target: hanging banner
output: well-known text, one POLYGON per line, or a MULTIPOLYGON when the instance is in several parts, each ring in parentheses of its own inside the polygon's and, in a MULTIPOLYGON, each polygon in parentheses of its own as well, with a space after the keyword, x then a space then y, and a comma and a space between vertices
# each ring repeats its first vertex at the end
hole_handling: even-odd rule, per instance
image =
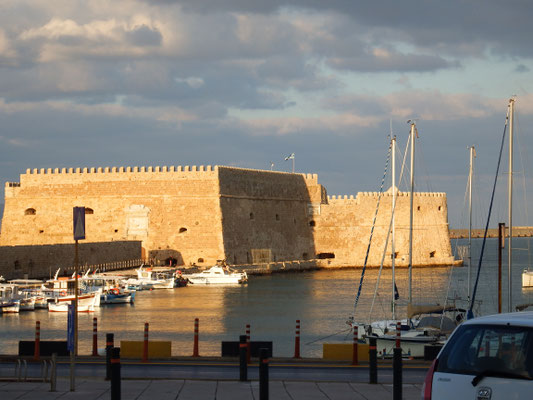
POLYGON ((67 331, 67 348, 69 352, 74 352, 74 304, 68 304, 68 310, 67 331))
POLYGON ((73 207, 73 226, 74 240, 80 240, 85 239, 85 207, 73 207))

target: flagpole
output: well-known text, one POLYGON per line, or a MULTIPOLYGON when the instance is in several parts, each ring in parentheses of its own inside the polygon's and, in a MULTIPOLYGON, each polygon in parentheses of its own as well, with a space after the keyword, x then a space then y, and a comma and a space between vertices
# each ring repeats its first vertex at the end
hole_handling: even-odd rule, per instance
POLYGON ((292 172, 294 175, 295 171, 295 157, 293 154, 292 159, 292 172))

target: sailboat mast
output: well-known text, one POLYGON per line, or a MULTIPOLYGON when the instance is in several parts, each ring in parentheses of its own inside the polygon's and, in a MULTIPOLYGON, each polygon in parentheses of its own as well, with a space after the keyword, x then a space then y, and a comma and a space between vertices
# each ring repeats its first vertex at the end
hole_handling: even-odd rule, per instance
POLYGON ((509 99, 509 168, 508 191, 508 267, 508 312, 512 312, 512 211, 513 189, 513 138, 514 102, 514 98, 509 99))
POLYGON ((416 127, 415 122, 411 122, 411 126, 410 135, 411 144, 410 167, 410 215, 409 238, 409 255, 408 278, 408 302, 412 304, 412 268, 413 250, 412 252, 413 244, 413 212, 414 190, 414 171, 415 137, 415 133, 416 127))
POLYGON ((396 175, 395 166, 396 136, 391 138, 392 156, 392 167, 391 171, 392 179, 392 195, 391 214, 392 218, 391 225, 391 258, 392 280, 392 319, 395 320, 396 319, 395 308, 396 295, 395 286, 395 215, 396 192, 395 175, 396 175))
POLYGON ((468 300, 470 300, 471 294, 471 268, 472 264, 471 259, 471 243, 472 237, 471 233, 472 229, 472 193, 473 171, 473 160, 475 156, 475 150, 474 146, 470 146, 470 157, 469 180, 469 225, 468 248, 468 288, 467 290, 468 300))

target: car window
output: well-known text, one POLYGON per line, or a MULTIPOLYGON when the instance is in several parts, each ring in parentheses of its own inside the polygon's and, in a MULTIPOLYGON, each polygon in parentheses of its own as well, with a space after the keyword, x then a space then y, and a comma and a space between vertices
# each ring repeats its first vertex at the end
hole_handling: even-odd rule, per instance
POLYGON ((476 375, 485 371, 490 371, 515 374, 529 378, 533 378, 533 329, 523 327, 484 325, 464 325, 459 327, 441 353, 437 367, 437 372, 441 372, 476 375))

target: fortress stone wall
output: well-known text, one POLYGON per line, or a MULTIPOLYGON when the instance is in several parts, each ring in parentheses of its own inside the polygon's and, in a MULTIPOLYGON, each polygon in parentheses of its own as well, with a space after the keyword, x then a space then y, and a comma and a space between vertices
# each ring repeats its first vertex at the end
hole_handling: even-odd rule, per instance
MULTIPOLYGON (((363 264, 377 198, 377 193, 360 193, 354 198, 328 197, 316 174, 297 174, 217 166, 138 167, 28 170, 20 176, 20 182, 5 184, 5 206, 0 239, 0 246, 36 246, 72 243, 72 207, 86 207, 86 241, 92 243, 135 241, 141 244, 141 257, 164 259, 173 258, 180 264, 210 265, 223 258, 233 265, 310 259, 328 257, 323 265, 338 266, 363 264)), ((416 193, 415 198, 414 262, 422 265, 447 264, 452 260, 448 231, 446 197, 441 193, 416 193)), ((372 265, 379 265, 389 219, 391 195, 382 197, 370 260, 372 265)), ((397 208, 397 259, 402 263, 407 252, 408 195, 399 194, 397 208)))
MULTIPOLYGON (((372 225, 376 212, 376 206, 380 194, 376 192, 362 192, 355 196, 333 196, 328 198, 328 205, 321 208, 321 213, 314 219, 315 241, 318 254, 335 254, 335 259, 328 260, 333 264, 342 265, 363 265, 368 247, 372 225)), ((454 260, 451 249, 448 227, 446 194, 442 193, 425 193, 415 192, 413 205, 413 265, 451 265, 454 260)), ((395 249, 397 266, 408 266, 410 206, 410 193, 398 192, 396 199, 395 224, 395 249)), ((392 196, 390 191, 382 194, 373 234, 367 265, 372 266, 379 266, 383 256, 385 243, 391 220, 392 196)), ((390 267, 392 258, 390 238, 383 264, 390 267)))

